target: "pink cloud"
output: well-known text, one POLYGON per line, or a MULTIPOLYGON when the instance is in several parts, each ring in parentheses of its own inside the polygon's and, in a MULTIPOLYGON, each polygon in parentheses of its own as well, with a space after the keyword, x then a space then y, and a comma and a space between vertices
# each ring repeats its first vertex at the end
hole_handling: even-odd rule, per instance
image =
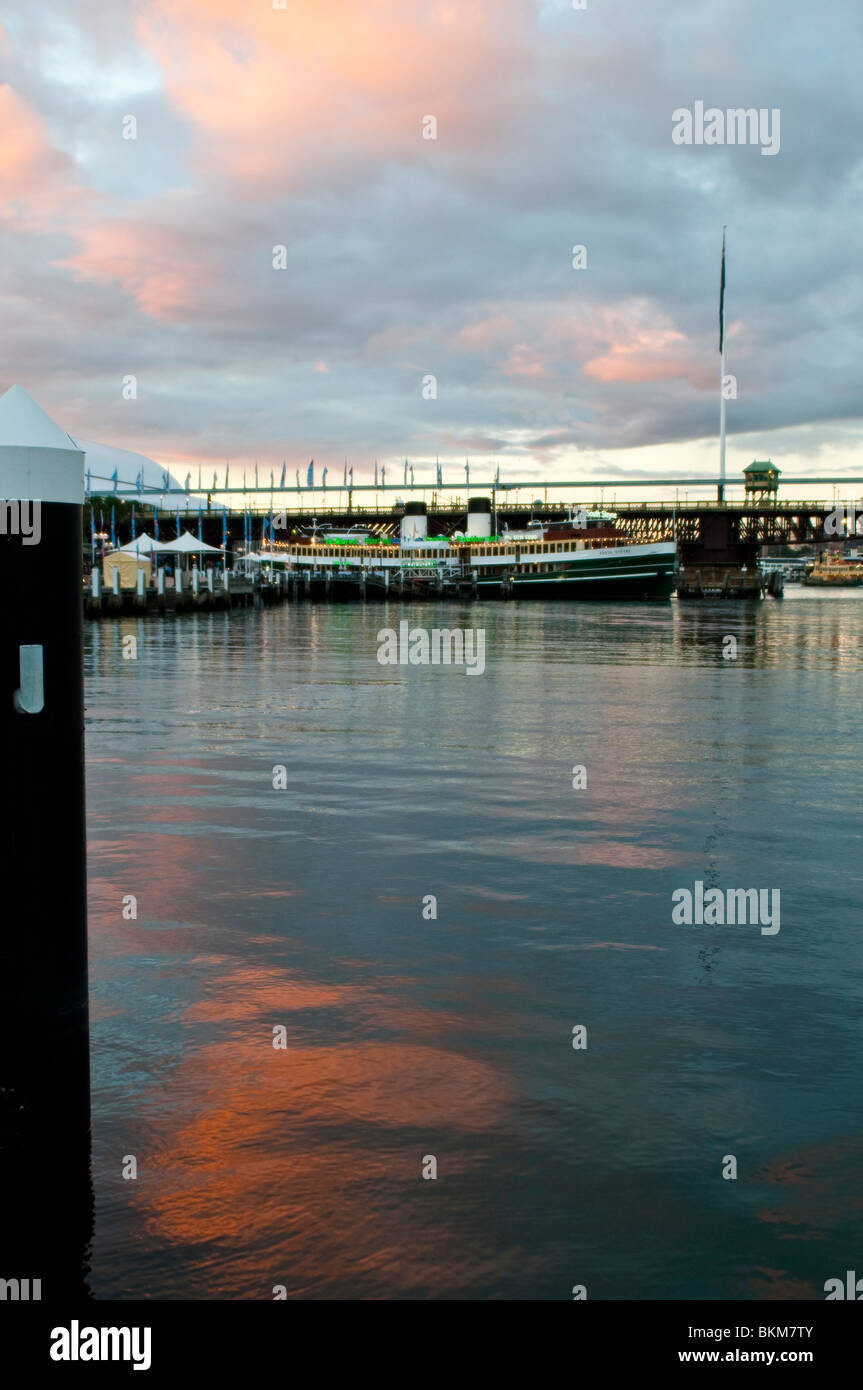
POLYGON ((522 343, 513 347, 507 359, 500 369, 505 375, 522 378, 544 378, 550 375, 548 365, 538 353, 526 344, 522 343))
POLYGON ((10 85, 0 85, 0 126, 4 134, 0 150, 0 190, 6 218, 22 228, 35 225, 55 211, 59 203, 76 193, 74 178, 75 165, 71 157, 54 147, 42 122, 10 85))
POLYGON ((528 84, 532 48, 522 35, 527 16, 520 0, 477 0, 466 8, 435 0, 368 0, 359 8, 353 0, 290 0, 287 10, 274 10, 269 3, 241 9, 234 0, 154 0, 137 19, 138 38, 161 68, 168 98, 192 123, 198 133, 198 161, 210 170, 248 184, 290 189, 307 176, 319 181, 325 170, 364 160, 383 161, 397 155, 424 163, 439 154, 500 147, 518 116, 519 91, 528 84), (432 114, 438 120, 438 142, 422 140, 422 117, 432 114))
POLYGON ((513 331, 513 321, 507 314, 499 312, 464 326, 457 335, 458 342, 468 349, 483 352, 501 343, 503 339, 510 337, 513 331))
POLYGON ((181 320, 203 296, 207 280, 207 271, 195 254, 186 237, 170 229, 156 227, 142 222, 115 220, 83 229, 79 234, 80 249, 73 255, 57 264, 71 269, 81 278, 119 287, 151 318, 170 321, 181 320))
POLYGON ((688 359, 657 356, 655 347, 648 342, 613 344, 609 352, 586 363, 584 369, 585 375, 598 379, 604 383, 615 382, 643 382, 685 378, 690 364, 688 359))
POLYGON ((687 342, 686 336, 670 323, 653 303, 638 299, 598 311, 592 331, 592 354, 587 356, 583 370, 585 375, 606 384, 614 382, 637 383, 671 380, 684 380, 699 390, 705 386, 703 365, 699 367, 697 354, 687 342))

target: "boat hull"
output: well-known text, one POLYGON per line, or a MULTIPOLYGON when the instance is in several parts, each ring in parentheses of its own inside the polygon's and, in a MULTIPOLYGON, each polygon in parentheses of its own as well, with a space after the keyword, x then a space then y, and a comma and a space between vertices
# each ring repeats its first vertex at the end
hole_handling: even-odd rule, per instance
POLYGON ((673 545, 638 552, 636 548, 619 554, 612 550, 599 550, 588 553, 574 562, 561 565, 556 571, 541 573, 517 572, 504 579, 498 576, 478 579, 477 591, 487 597, 495 590, 500 596, 520 599, 611 600, 662 600, 670 598, 674 588, 675 558, 673 545))

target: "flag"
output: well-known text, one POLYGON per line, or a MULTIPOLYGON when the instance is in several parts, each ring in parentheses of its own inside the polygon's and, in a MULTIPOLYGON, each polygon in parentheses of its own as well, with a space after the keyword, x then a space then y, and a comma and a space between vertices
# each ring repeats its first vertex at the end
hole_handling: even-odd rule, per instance
POLYGON ((343 478, 343 487, 347 487, 347 463, 346 458, 344 463, 343 478))
POLYGON ((165 471, 163 471, 162 483, 163 485, 163 491, 168 491, 170 484, 169 474, 165 471))
POLYGON ((386 474, 385 465, 381 469, 381 486, 385 488, 385 478, 386 474))
POLYGON ((440 463, 437 460, 437 485, 442 487, 442 472, 440 463))
POLYGON ((198 530, 198 539, 201 543, 203 539, 202 532, 202 508, 200 502, 199 505, 198 530))
POLYGON ((115 492, 117 491, 118 481, 118 471, 116 467, 112 475, 112 480, 115 492))
POLYGON ((212 489, 214 492, 217 488, 217 474, 214 470, 213 479, 212 489))
POLYGON ((411 483, 411 487, 415 486, 414 485, 414 469, 411 464, 410 471, 411 483))
POLYGON ((299 472, 300 471, 296 470, 296 486, 299 491, 301 484, 300 483, 299 472))
POLYGON ((466 460, 465 470, 466 478, 466 486, 468 489, 470 485, 469 466, 469 462, 470 461, 466 460))
POLYGON ((314 486, 314 462, 312 458, 308 467, 307 474, 307 486, 312 487, 314 486))
POLYGON ((322 479, 322 486, 325 490, 326 486, 327 471, 327 466, 324 466, 323 470, 322 479))
POLYGON ((179 504, 177 504, 176 517, 176 535, 178 540, 180 538, 181 530, 180 513, 179 508, 179 504))
POLYGON ((224 486, 227 491, 229 484, 229 465, 226 464, 225 482, 224 486))
POLYGON ((133 502, 131 509, 131 538, 133 543, 136 538, 136 517, 134 504, 133 502))
POLYGON ((353 485, 353 470, 352 465, 349 470, 349 482, 348 484, 351 488, 353 485))
POLYGON ((185 484, 185 489, 187 493, 190 491, 191 473, 187 473, 185 484))
POLYGON ((115 510, 114 506, 112 503, 111 516, 111 542, 112 548, 116 548, 115 510))
POLYGON ((198 481, 198 491, 200 492, 202 487, 201 478, 201 467, 199 464, 198 481))
POLYGON ((376 488, 378 485, 378 462, 376 458, 375 463, 375 467, 374 484, 376 488))
POLYGON ((500 480, 500 467, 498 464, 495 477, 495 484, 499 486, 500 480))
POLYGON ((286 463, 283 459, 283 466, 281 475, 280 486, 283 489, 285 485, 286 471, 286 463))
POLYGON ((157 504, 154 504, 154 513, 153 517, 154 527, 154 537, 157 541, 159 538, 158 508, 157 504))
POLYGON ((91 487, 91 472, 88 467, 86 482, 86 489, 89 494, 91 487))
POLYGON ((723 230, 721 268, 719 314, 719 350, 721 355, 724 345, 724 306, 726 275, 725 264, 725 230, 723 230))

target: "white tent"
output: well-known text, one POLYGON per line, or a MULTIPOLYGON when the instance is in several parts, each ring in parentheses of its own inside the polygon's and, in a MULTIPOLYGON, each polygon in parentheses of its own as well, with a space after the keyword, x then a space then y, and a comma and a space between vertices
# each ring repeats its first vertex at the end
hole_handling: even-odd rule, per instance
POLYGON ((84 455, 76 442, 52 420, 20 385, 9 388, 0 400, 0 497, 82 504, 84 455))
POLYGON ((187 554, 199 553, 203 552, 217 554, 221 557, 224 553, 219 547, 215 547, 197 539, 187 529, 179 538, 171 542, 160 543, 158 547, 160 553, 187 554))
POLYGON ((147 556, 154 552, 158 553, 168 548, 162 543, 143 532, 132 541, 118 548, 124 552, 137 554, 141 556, 147 556))

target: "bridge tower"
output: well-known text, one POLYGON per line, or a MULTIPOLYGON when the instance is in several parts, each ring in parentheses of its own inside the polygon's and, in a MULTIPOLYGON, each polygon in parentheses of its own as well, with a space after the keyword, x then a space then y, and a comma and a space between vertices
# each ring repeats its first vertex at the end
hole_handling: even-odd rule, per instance
POLYGON ((775 500, 778 494, 779 480, 781 472, 770 460, 764 461, 755 460, 743 470, 745 482, 745 500, 760 501, 775 500))

